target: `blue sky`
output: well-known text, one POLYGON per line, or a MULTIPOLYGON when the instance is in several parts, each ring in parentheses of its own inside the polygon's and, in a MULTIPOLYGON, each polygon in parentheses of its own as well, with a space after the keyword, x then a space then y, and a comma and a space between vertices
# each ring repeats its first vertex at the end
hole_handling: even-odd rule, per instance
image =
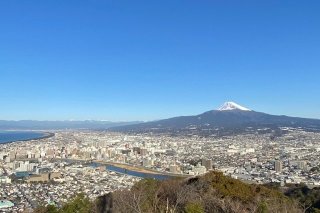
POLYGON ((26 1, 4 0, 0 2, 0 119, 28 119, 49 120, 82 119, 125 120, 151 120, 180 115, 196 114, 219 107, 223 102, 231 100, 255 110, 275 114, 320 118, 320 1, 272 0, 226 0, 165 0, 159 1, 141 0, 30 0, 26 1))

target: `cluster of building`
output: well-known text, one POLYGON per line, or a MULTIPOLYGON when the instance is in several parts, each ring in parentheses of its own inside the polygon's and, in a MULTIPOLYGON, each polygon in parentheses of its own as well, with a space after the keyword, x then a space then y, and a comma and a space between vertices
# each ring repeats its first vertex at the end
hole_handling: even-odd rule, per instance
POLYGON ((233 136, 215 137, 200 137, 196 135, 188 136, 172 136, 164 134, 128 134, 99 131, 57 131, 53 137, 39 140, 0 144, 0 184, 3 189, 0 193, 0 199, 6 209, 17 211, 34 208, 41 203, 61 205, 76 194, 81 192, 93 199, 98 196, 116 190, 130 187, 140 178, 106 170, 106 167, 97 167, 84 163, 93 161, 110 162, 141 167, 161 173, 176 174, 201 175, 212 169, 219 170, 235 178, 256 183, 278 182, 282 184, 291 183, 303 183, 314 186, 320 185, 320 150, 319 146, 320 138, 320 133, 306 132, 300 129, 284 128, 286 134, 276 137, 271 133, 258 134, 248 133, 233 136))
MULTIPOLYGON (((78 194, 82 193, 92 199, 116 190, 127 189, 132 187, 134 183, 142 178, 127 175, 107 170, 105 166, 101 166, 97 167, 89 163, 78 161, 67 161, 67 159, 60 159, 63 155, 63 151, 58 155, 50 155, 51 150, 56 149, 55 145, 57 141, 55 137, 31 141, 18 142, 6 144, 0 144, 0 212, 30 212, 40 205, 47 205, 47 204, 59 206, 68 201, 78 194)), ((62 142, 67 145, 69 141, 62 142)), ((61 146, 59 149, 64 150, 61 146)), ((60 133, 57 133, 58 138, 60 133)))

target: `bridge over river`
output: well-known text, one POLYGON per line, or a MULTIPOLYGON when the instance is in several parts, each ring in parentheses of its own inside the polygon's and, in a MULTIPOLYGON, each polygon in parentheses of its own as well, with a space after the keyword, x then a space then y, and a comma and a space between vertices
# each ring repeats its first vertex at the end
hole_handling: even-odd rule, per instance
POLYGON ((175 174, 171 173, 161 172, 147 168, 140 166, 136 166, 128 164, 109 162, 95 160, 91 160, 69 159, 59 159, 57 158, 53 160, 59 160, 69 162, 80 162, 84 164, 89 165, 93 167, 98 167, 105 166, 107 170, 119 173, 125 174, 142 178, 150 178, 160 180, 162 180, 174 178, 185 178, 192 177, 191 175, 179 174, 175 174))
POLYGON ((107 170, 125 174, 142 178, 151 178, 159 180, 163 180, 173 178, 177 178, 181 177, 183 178, 190 177, 190 175, 177 174, 161 172, 143 167, 139 166, 135 166, 127 164, 124 164, 109 162, 93 161, 91 165, 96 167, 97 166, 106 166, 107 170))

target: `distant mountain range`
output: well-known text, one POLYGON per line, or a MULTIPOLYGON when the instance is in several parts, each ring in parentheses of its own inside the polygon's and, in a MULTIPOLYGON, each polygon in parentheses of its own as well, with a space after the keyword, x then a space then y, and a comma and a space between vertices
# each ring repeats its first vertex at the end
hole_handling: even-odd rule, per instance
POLYGON ((254 130, 271 129, 277 129, 281 127, 289 127, 300 128, 311 131, 320 131, 320 119, 311 119, 294 117, 273 115, 254 111, 233 102, 226 102, 221 107, 216 110, 212 110, 195 116, 182 116, 156 121, 123 126, 115 127, 109 129, 116 131, 146 132, 152 131, 155 132, 162 132, 171 131, 175 132, 179 131, 200 132, 208 134, 214 134, 223 130, 231 132, 254 129, 254 130))
POLYGON ((99 121, 92 120, 78 121, 42 121, 28 120, 14 121, 0 120, 0 130, 52 130, 75 129, 106 129, 112 127, 141 123, 141 122, 137 121, 129 122, 121 122, 99 121))
POLYGON ((198 115, 190 116, 183 116, 149 122, 142 122, 138 121, 128 122, 116 122, 91 120, 79 121, 40 121, 30 120, 12 121, 0 120, 0 130, 53 130, 76 129, 86 129, 105 130, 127 132, 161 132, 179 134, 219 135, 224 135, 240 133, 244 131, 259 132, 277 131, 282 127, 287 127, 300 128, 309 131, 320 131, 320 119, 313 119, 274 115, 254 111, 233 102, 226 102, 216 110, 208 111, 198 115))

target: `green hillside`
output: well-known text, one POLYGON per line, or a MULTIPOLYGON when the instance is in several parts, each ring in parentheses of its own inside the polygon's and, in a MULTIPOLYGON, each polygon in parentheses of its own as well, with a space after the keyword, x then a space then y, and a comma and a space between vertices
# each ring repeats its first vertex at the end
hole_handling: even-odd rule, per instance
POLYGON ((250 185, 226 176, 219 172, 211 172, 203 176, 186 179, 173 179, 164 181, 160 181, 149 179, 145 179, 137 183, 129 190, 117 191, 99 198, 95 201, 91 202, 82 195, 67 203, 59 209, 52 206, 40 207, 34 212, 39 213, 50 212, 54 213, 89 212, 140 213, 167 213, 182 212, 186 213, 219 212, 231 213, 254 212, 265 213, 270 212, 287 212, 293 213, 304 212, 302 205, 296 201, 286 196, 278 190, 259 185, 250 185))

